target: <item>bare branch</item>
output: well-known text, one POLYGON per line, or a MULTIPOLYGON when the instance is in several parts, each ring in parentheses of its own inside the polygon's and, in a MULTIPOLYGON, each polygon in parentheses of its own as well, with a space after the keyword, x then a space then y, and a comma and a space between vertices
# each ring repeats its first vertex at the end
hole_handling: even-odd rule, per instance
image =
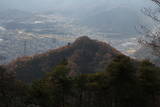
POLYGON ((157 6, 155 7, 159 6, 158 7, 157 9, 153 9, 147 8, 142 9, 142 13, 147 16, 151 18, 152 20, 156 22, 157 26, 154 27, 156 28, 149 29, 149 28, 145 26, 141 26, 141 30, 145 33, 142 34, 146 35, 140 39, 139 40, 138 42, 143 46, 151 48, 153 50, 153 54, 160 57, 160 0, 150 0, 153 1, 157 6))
POLYGON ((160 0, 150 0, 153 1, 155 3, 159 6, 160 6, 160 0))

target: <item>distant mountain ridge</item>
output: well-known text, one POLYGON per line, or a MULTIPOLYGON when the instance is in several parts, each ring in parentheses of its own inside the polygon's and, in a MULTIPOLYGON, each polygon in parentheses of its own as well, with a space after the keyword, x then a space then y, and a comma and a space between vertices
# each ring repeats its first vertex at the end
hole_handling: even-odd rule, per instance
POLYGON ((11 72, 12 71, 16 71, 17 80, 18 79, 25 81, 30 81, 43 77, 44 73, 47 72, 51 72, 54 67, 55 66, 65 59, 68 61, 68 65, 71 69, 72 72, 91 73, 97 72, 105 69, 107 64, 109 64, 116 56, 121 55, 123 54, 121 53, 112 47, 110 45, 103 42, 100 42, 96 40, 93 40, 85 36, 77 39, 74 43, 70 44, 70 43, 66 46, 53 50, 51 50, 43 54, 34 55, 34 56, 18 58, 18 59, 14 61, 7 65, 11 72))
POLYGON ((101 32, 108 33, 113 33, 126 34, 130 35, 130 34, 134 35, 136 34, 137 36, 138 31, 136 30, 136 26, 143 25, 147 24, 145 23, 150 23, 147 18, 145 18, 146 20, 142 19, 144 18, 144 15, 138 11, 135 11, 134 9, 123 6, 122 7, 118 7, 110 9, 111 10, 106 10, 100 11, 93 13, 92 11, 92 14, 87 16, 82 20, 82 24, 83 23, 92 28, 94 28, 99 31, 101 32))
POLYGON ((154 51, 150 48, 144 47, 142 47, 134 53, 134 57, 137 59, 145 60, 144 59, 150 60, 150 61, 158 66, 160 66, 160 57, 156 56, 154 53, 154 51))

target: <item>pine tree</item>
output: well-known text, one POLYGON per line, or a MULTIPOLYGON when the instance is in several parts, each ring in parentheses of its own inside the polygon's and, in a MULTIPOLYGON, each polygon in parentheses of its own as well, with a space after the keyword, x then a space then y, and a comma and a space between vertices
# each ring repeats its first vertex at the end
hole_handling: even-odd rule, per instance
POLYGON ((129 107, 134 104, 137 104, 134 101, 134 97, 136 93, 136 74, 135 76, 136 72, 134 71, 136 71, 134 67, 133 62, 130 58, 123 56, 118 56, 108 67, 106 71, 107 71, 108 76, 109 80, 109 84, 111 95, 111 106, 118 107, 129 107))
POLYGON ((141 86, 143 94, 144 101, 145 101, 144 103, 148 104, 145 106, 153 107, 151 106, 155 107, 158 106, 158 101, 156 101, 160 98, 158 98, 160 94, 160 70, 159 68, 155 66, 151 63, 148 61, 146 60, 142 62, 140 67, 139 70, 140 75, 139 76, 141 86))

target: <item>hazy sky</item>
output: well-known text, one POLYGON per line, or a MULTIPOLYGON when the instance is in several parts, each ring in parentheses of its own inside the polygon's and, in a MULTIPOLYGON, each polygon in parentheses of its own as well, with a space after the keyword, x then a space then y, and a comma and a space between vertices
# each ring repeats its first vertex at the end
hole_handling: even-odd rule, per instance
POLYGON ((71 9, 73 8, 85 6, 85 7, 89 6, 87 7, 98 5, 104 5, 108 6, 123 5, 121 6, 126 5, 131 6, 136 8, 138 7, 142 7, 148 5, 148 4, 150 0, 0 0, 0 5, 1 9, 2 7, 6 9, 13 9, 30 10, 49 10, 57 8, 62 9, 70 8, 71 9))

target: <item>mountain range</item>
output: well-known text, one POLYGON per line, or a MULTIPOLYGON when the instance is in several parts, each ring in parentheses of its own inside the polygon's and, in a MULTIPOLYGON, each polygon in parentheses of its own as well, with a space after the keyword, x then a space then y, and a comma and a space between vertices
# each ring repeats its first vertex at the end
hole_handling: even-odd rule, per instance
POLYGON ((136 26, 143 25, 149 22, 143 20, 144 16, 138 12, 130 8, 124 7, 118 7, 110 10, 106 10, 100 11, 96 13, 89 15, 83 19, 82 23, 83 23, 89 26, 90 27, 95 29, 101 32, 109 33, 113 33, 126 34, 131 35, 129 34, 135 35, 139 32, 136 31, 136 26))

